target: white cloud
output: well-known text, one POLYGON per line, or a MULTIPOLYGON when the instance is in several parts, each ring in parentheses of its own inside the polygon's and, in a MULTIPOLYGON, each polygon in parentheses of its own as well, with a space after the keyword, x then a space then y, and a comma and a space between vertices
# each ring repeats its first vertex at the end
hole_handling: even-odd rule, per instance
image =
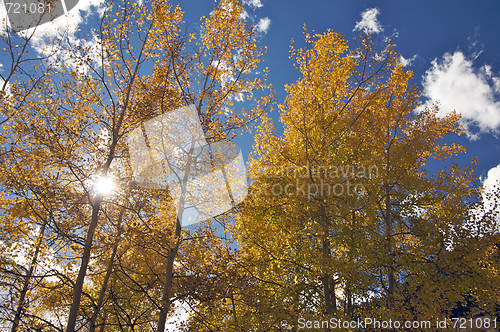
POLYGON ((217 70, 222 87, 226 88, 225 87, 235 81, 234 74, 232 66, 228 63, 224 62, 219 62, 218 60, 214 60, 213 62, 212 60, 211 66, 217 70))
POLYGON ((487 176, 483 181, 482 179, 483 186, 486 192, 491 192, 495 187, 500 185, 500 164, 495 167, 490 169, 487 174, 487 176))
POLYGON ((3 35, 5 34, 5 31, 7 27, 7 20, 8 22, 6 8, 3 0, 0 0, 0 34, 3 35))
MULTIPOLYGON (((36 27, 36 32, 34 37, 37 39, 43 39, 56 36, 62 33, 67 29, 70 33, 74 33, 78 28, 79 25, 83 22, 82 13, 89 14, 92 10, 93 6, 99 14, 103 14, 104 0, 88 0, 86 1, 80 0, 77 5, 66 14, 59 17, 48 23, 36 27)), ((28 34, 32 33, 35 28, 26 30, 28 34)))
POLYGON ((462 114, 461 124, 470 130, 470 124, 479 127, 479 132, 475 133, 469 132, 468 137, 473 140, 478 138, 480 133, 489 133, 496 134, 500 125, 500 103, 498 99, 500 92, 500 77, 494 75, 490 67, 486 65, 479 69, 473 68, 473 62, 465 57, 462 52, 456 51, 453 55, 446 53, 441 60, 432 60, 432 66, 423 76, 423 96, 429 99, 424 106, 429 106, 435 101, 440 101, 440 109, 439 116, 443 116, 454 110, 462 114))
MULTIPOLYGON (((457 229, 461 232, 465 231, 470 234, 471 237, 480 237, 489 234, 500 233, 500 193, 499 189, 500 183, 500 164, 488 171, 486 178, 480 177, 483 189, 481 193, 482 199, 472 205, 469 211, 469 217, 462 225, 452 229, 451 233, 457 236, 457 229)), ((453 246, 453 242, 451 241, 448 246, 447 250, 452 250, 453 246)))
POLYGON ((496 217, 492 226, 495 231, 500 232, 500 215, 498 215, 500 207, 498 205, 500 197, 498 197, 500 186, 500 164, 495 167, 491 168, 488 172, 486 178, 481 178, 482 183, 483 187, 482 198, 482 207, 473 210, 476 220, 480 220, 486 214, 490 213, 495 216, 496 213, 496 217))
POLYGON ((240 14, 240 19, 244 20, 248 18, 249 16, 246 10, 242 10, 242 12, 240 14))
MULTIPOLYGON (((85 24, 91 14, 96 12, 101 18, 104 13, 105 7, 104 0, 80 0, 68 13, 42 25, 19 32, 19 35, 30 39, 30 46, 39 54, 50 57, 49 61, 55 64, 63 63, 67 66, 78 68, 79 73, 85 73, 88 69, 88 65, 77 64, 75 59, 79 57, 73 57, 77 52, 77 46, 81 47, 82 51, 86 52, 92 61, 99 65, 99 59, 98 46, 100 41, 95 33, 88 39, 76 37, 81 25, 85 24), (53 42, 58 38, 65 41, 63 44, 53 42)), ((6 28, 10 23, 3 2, 4 0, 0 0, 0 34, 6 35, 6 28)))
POLYGON ((377 19, 377 15, 379 14, 379 10, 376 8, 371 8, 361 13, 362 20, 356 23, 356 25, 353 31, 359 31, 363 30, 365 34, 370 33, 378 33, 384 30, 382 26, 377 19))
MULTIPOLYGON (((34 50, 41 54, 48 55, 56 52, 55 56, 61 60, 69 57, 68 53, 61 49, 58 49, 54 42, 49 42, 49 40, 60 37, 66 36, 73 46, 93 46, 98 43, 97 37, 89 41, 80 39, 76 37, 76 33, 80 25, 85 23, 86 19, 94 10, 98 15, 102 17, 104 10, 104 0, 80 0, 77 5, 66 14, 59 17, 50 22, 48 22, 37 27, 28 29, 20 32, 20 35, 26 37, 33 35, 30 42, 34 50)), ((5 0, 0 0, 2 2, 0 5, 0 33, 5 33, 6 26, 9 22, 6 13, 3 2, 5 0)))
MULTIPOLYGON (((1 76, 0 79, 0 92, 5 94, 4 98, 7 98, 5 99, 12 97, 11 90, 11 85, 8 81, 5 85, 5 81, 1 76)), ((4 75, 3 74, 2 71, 3 65, 4 64, 0 63, 0 74, 4 75)))
POLYGON ((268 28, 269 29, 271 22, 271 20, 267 17, 263 18, 262 17, 256 26, 256 30, 259 32, 267 33, 268 28))
POLYGON ((166 325, 166 331, 170 332, 181 331, 176 327, 181 325, 187 322, 189 318, 192 311, 188 303, 184 303, 178 300, 174 302, 174 306, 175 310, 172 316, 167 320, 166 325))
POLYGON ((263 7, 263 3, 262 5, 261 0, 245 0, 244 3, 247 4, 255 9, 258 8, 263 7))
POLYGON ((407 58, 409 59, 404 58, 401 54, 400 59, 400 63, 404 66, 412 66, 413 63, 416 59, 418 55, 419 54, 415 54, 412 58, 407 58))

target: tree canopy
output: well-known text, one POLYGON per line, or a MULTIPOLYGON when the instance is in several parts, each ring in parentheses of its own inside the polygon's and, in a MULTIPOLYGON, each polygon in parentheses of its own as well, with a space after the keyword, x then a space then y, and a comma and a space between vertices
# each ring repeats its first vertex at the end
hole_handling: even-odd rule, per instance
MULTIPOLYGON (((443 139, 464 133, 458 112, 438 118, 439 104, 422 109, 420 88, 410 84, 413 72, 405 70, 391 40, 379 49, 369 36, 360 37, 354 47, 340 33, 311 34, 305 30, 305 46, 290 48, 301 77, 286 87, 287 99, 277 106, 284 132, 276 131, 269 113, 276 102, 261 63, 266 48, 259 46, 256 29, 245 20, 240 1, 221 0, 210 14, 201 18, 199 30, 191 29, 183 20, 182 9, 162 0, 138 2, 108 3, 90 44, 82 44, 63 37, 53 39, 54 47, 35 59, 26 56, 36 30, 23 34, 9 30, 1 37, 11 61, 0 95, 2 134, 0 141, 0 283, 2 328, 12 331, 165 331, 167 321, 173 321, 181 331, 296 331, 305 327, 305 321, 351 321, 368 318, 383 321, 428 321, 447 320, 449 327, 454 318, 479 315, 491 323, 500 310, 499 242, 497 204, 498 192, 487 198, 494 206, 484 205, 481 187, 474 170, 476 159, 463 168, 449 161, 466 150, 463 146, 443 143, 443 139), (229 210, 189 227, 183 227, 173 187, 144 186, 134 173, 130 139, 134 131, 148 149, 159 143, 146 134, 152 120, 190 106, 209 147, 226 145, 244 130, 254 130, 255 143, 246 168, 249 194, 241 202, 230 195, 229 210), (428 170, 428 162, 443 164, 439 172, 428 170)), ((239 177, 212 159, 209 168, 222 170, 226 190, 231 190, 229 180, 239 177)), ((314 331, 334 330, 333 324, 311 326, 314 331)), ((160 158, 155 172, 165 171, 167 161, 160 158)))

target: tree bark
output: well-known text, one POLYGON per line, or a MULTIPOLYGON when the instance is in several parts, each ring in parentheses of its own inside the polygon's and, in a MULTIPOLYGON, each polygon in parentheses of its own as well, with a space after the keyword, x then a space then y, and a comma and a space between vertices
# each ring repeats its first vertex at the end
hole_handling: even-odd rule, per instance
POLYGON ((394 303, 395 277, 395 272, 392 251, 392 229, 391 210, 390 189, 388 183, 384 184, 385 190, 385 203, 386 207, 385 220, 385 227, 386 225, 385 235, 387 243, 387 249, 388 271, 388 292, 387 296, 389 309, 392 310, 394 303))
POLYGON ((85 245, 79 272, 73 293, 73 301, 71 307, 67 325, 66 332, 74 332, 83 288, 83 285, 88 265, 90 259, 90 255, 92 247, 93 238, 95 233, 95 229, 97 225, 100 207, 102 199, 101 194, 97 194, 93 205, 91 222, 87 232, 85 245))
POLYGON ((327 315, 331 317, 333 313, 336 306, 335 299, 335 287, 332 279, 330 274, 328 270, 328 263, 330 256, 330 245, 328 237, 328 228, 326 224, 326 215, 325 208, 323 204, 321 204, 320 211, 320 217, 323 230, 322 239, 322 256, 323 274, 322 278, 323 286, 323 292, 325 304, 325 310, 327 315), (333 299, 331 298, 333 293, 333 299))
POLYGON ((160 312, 157 331, 160 332, 164 332, 166 323, 166 319, 170 308, 170 301, 171 287, 173 279, 173 265, 175 258, 177 254, 180 243, 181 227, 181 223, 178 217, 176 223, 176 228, 175 233, 176 243, 173 248, 170 249, 167 259, 167 265, 165 275, 165 279, 163 292, 162 305, 160 312))
POLYGON ((112 253, 109 261, 107 267, 106 274, 104 278, 102 287, 99 296, 97 305, 92 317, 91 316, 89 332, 95 332, 95 325, 101 309, 104 301, 104 298, 109 280, 113 271, 114 263, 114 259, 115 259, 121 234, 121 221, 124 213, 124 209, 122 206, 120 213, 118 221, 118 228, 117 237, 113 246, 112 253))
POLYGON ((45 230, 47 224, 50 219, 50 217, 43 222, 37 241, 35 251, 32 258, 29 269, 24 279, 22 290, 21 290, 19 302, 17 308, 12 327, 11 328, 11 332, 17 332, 25 304, 25 300, 26 296, 29 286, 30 280, 33 274, 38 258, 45 230))

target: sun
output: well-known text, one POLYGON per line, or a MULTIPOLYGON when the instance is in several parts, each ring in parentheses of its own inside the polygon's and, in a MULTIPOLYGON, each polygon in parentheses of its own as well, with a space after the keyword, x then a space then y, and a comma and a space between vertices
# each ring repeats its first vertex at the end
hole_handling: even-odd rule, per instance
POLYGON ((94 186, 94 188, 96 192, 104 195, 108 194, 115 189, 115 185, 111 178, 105 177, 95 179, 94 186))

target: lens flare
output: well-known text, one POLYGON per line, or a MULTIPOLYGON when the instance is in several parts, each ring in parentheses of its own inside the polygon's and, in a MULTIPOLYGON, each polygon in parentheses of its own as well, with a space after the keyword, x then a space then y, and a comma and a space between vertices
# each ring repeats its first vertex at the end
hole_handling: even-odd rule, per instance
POLYGON ((94 183, 94 187, 95 191, 103 195, 108 194, 115 189, 115 186, 112 180, 112 179, 105 177, 101 178, 98 178, 94 183))

